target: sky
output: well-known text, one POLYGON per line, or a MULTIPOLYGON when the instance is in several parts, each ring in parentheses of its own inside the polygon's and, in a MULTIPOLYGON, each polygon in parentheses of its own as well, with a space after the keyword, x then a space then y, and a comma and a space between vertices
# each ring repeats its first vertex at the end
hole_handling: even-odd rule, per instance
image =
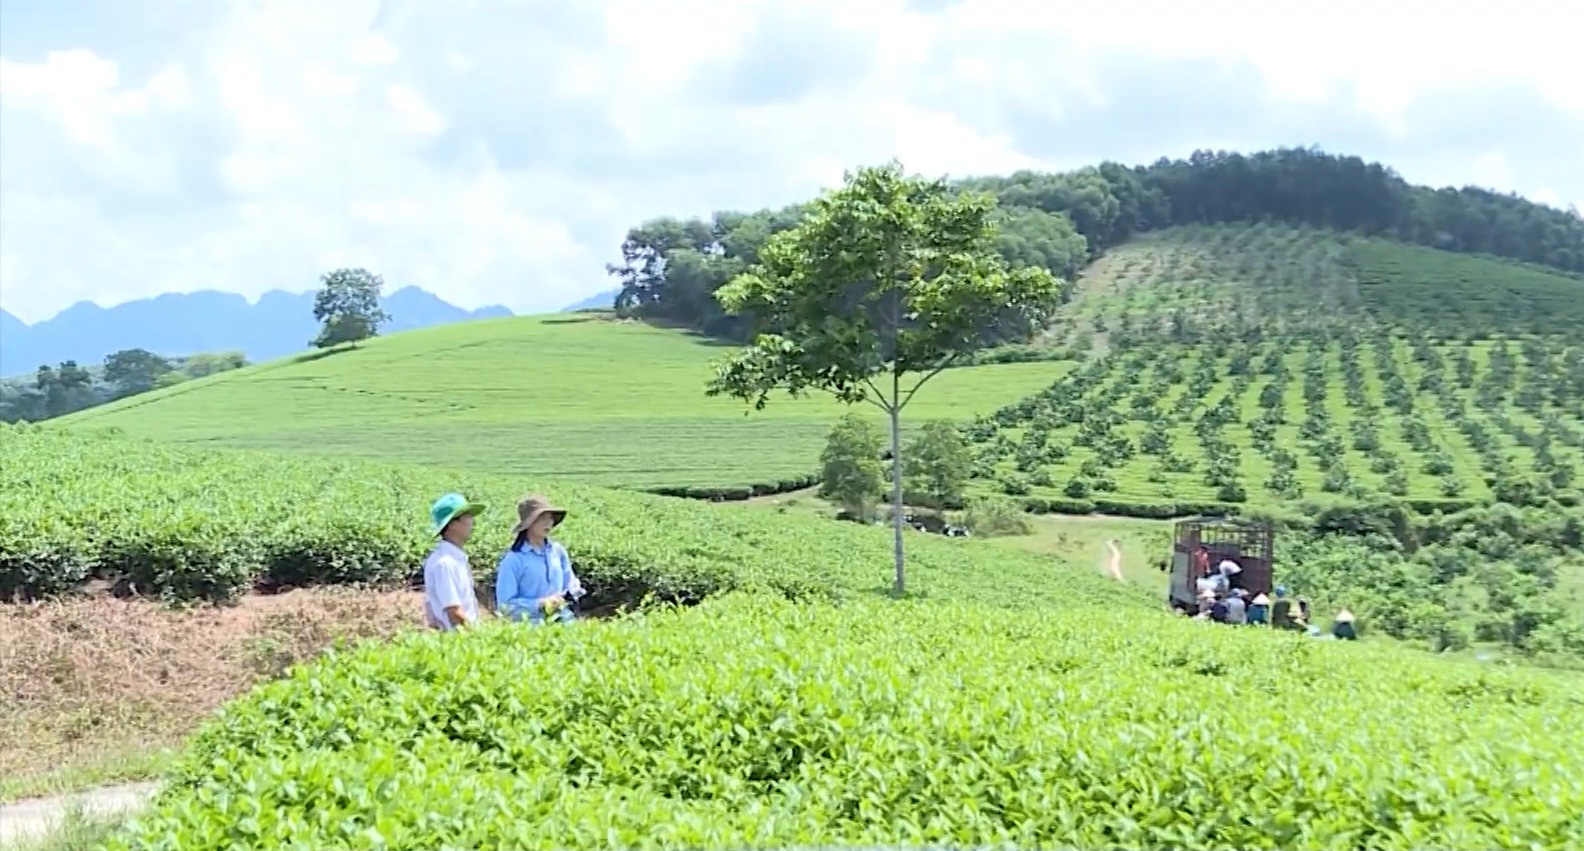
POLYGON ((382 274, 389 290, 417 284, 466 309, 499 302, 520 313, 551 312, 614 285, 606 273, 627 228, 652 217, 783 206, 840 183, 845 171, 897 157, 909 171, 954 177, 1029 168, 1066 170, 1107 159, 1139 164, 1204 148, 1247 150, 1308 144, 1384 162, 1415 183, 1486 186, 1562 207, 1584 204, 1584 68, 1569 1, 1519 0, 1490 4, 1376 0, 1361 2, 1038 3, 1026 0, 7 0, 0 4, 0 308, 34 323, 81 299, 107 306, 164 292, 310 290, 327 269, 358 265, 382 274))

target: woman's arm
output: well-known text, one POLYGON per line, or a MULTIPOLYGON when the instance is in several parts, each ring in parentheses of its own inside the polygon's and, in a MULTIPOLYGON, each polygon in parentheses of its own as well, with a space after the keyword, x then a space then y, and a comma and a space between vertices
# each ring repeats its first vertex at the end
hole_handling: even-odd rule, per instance
POLYGON ((575 600, 583 595, 585 591, 579 579, 574 572, 569 554, 566 549, 558 544, 559 555, 567 576, 566 595, 575 600))

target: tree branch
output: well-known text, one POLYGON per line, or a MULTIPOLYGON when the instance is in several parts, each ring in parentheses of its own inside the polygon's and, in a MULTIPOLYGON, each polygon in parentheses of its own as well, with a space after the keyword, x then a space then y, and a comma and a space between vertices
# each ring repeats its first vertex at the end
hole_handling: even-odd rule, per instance
MULTIPOLYGON (((842 401, 840 393, 829 387, 815 385, 814 388, 827 393, 839 401, 842 401)), ((875 398, 871 397, 865 400, 875 405, 883 411, 889 413, 889 408, 875 398)), ((872 382, 869 386, 873 389, 872 382)), ((782 387, 783 391, 788 388, 782 387)), ((868 383, 868 378, 864 380, 868 383)))
POLYGON ((904 408, 918 390, 931 379, 942 372, 952 364, 957 356, 955 352, 947 357, 930 371, 922 376, 900 401, 897 406, 898 411, 904 408))
POLYGON ((866 377, 862 379, 871 392, 872 396, 871 398, 880 409, 889 414, 892 409, 889 404, 882 402, 886 397, 874 383, 871 377, 866 377))

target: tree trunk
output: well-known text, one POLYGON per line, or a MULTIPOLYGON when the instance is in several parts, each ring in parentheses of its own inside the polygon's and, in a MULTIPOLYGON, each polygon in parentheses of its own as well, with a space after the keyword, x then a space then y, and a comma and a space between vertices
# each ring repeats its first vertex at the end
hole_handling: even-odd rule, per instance
MULTIPOLYGON (((894 402, 889 411, 892 464, 892 503, 894 546, 894 593, 900 598, 905 592, 903 493, 900 430, 900 411, 894 402)), ((893 371, 893 400, 897 400, 898 376, 893 371)))

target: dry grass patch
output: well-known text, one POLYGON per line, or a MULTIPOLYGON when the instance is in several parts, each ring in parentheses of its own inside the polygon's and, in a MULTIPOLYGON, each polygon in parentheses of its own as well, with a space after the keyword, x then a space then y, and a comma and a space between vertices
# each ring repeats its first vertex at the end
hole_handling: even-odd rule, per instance
POLYGON ((421 595, 412 591, 383 592, 328 588, 250 597, 233 606, 174 609, 141 600, 122 601, 104 597, 0 607, 0 714, 8 718, 8 733, 0 741, 0 800, 146 775, 161 765, 161 750, 174 745, 223 702, 340 642, 386 637, 421 624, 421 595))

